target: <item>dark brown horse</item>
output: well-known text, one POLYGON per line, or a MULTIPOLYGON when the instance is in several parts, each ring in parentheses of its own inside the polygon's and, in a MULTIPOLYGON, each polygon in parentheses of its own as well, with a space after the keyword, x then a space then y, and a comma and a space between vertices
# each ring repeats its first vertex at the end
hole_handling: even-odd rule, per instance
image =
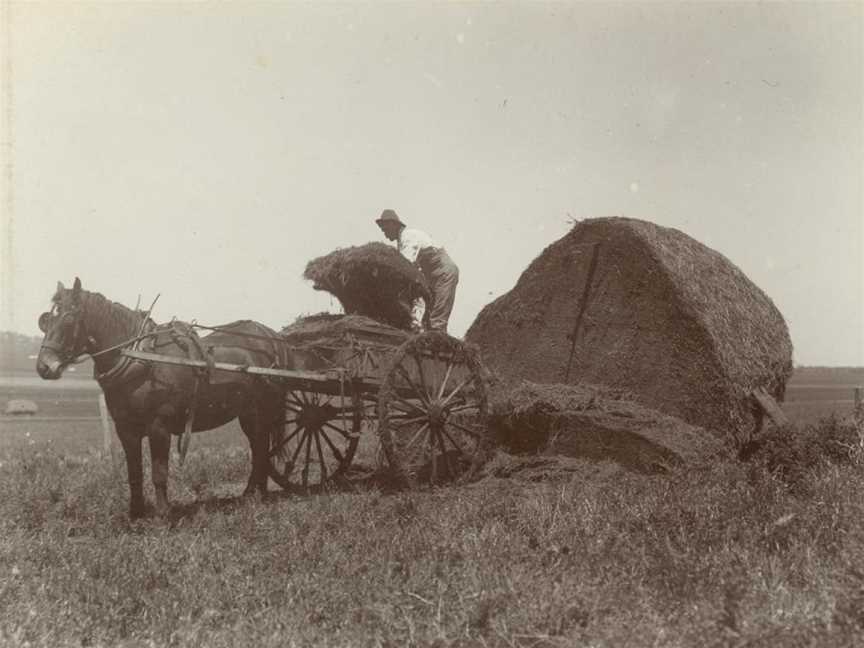
POLYGON ((267 491, 268 469, 268 440, 273 429, 284 417, 283 391, 279 385, 248 375, 165 364, 133 361, 112 348, 139 337, 138 349, 188 359, 283 368, 287 361, 280 336, 268 327, 252 321, 240 321, 220 327, 218 331, 199 338, 191 326, 178 322, 157 326, 146 314, 110 301, 99 294, 84 291, 78 278, 70 290, 59 283, 52 301, 52 311, 41 316, 39 324, 45 335, 37 361, 37 370, 42 379, 59 379, 67 366, 84 353, 94 357, 94 373, 101 386, 126 457, 130 494, 130 517, 142 516, 146 508, 142 486, 142 438, 148 436, 157 512, 164 515, 168 511, 167 484, 171 435, 181 436, 192 415, 192 431, 211 430, 237 418, 251 445, 252 469, 244 494, 267 491))

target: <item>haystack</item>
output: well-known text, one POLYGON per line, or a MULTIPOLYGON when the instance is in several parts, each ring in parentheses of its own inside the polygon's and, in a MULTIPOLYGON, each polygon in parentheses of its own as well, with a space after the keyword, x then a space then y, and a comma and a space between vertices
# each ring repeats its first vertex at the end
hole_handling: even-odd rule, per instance
POLYGON ((632 219, 602 218, 579 222, 568 234, 545 249, 523 273, 513 289, 484 308, 466 334, 466 339, 480 346, 485 362, 507 382, 524 379, 542 383, 596 383, 630 391, 641 404, 722 434, 746 435, 755 423, 749 391, 759 387, 781 401, 792 370, 792 348, 786 324, 772 301, 726 258, 679 231, 632 219))
POLYGON ((292 323, 284 327, 280 333, 288 347, 290 368, 313 371, 324 371, 337 367, 357 369, 362 367, 365 356, 358 354, 352 342, 358 341, 385 349, 395 349, 410 337, 410 333, 400 329, 361 315, 354 315, 322 313, 316 315, 304 316, 298 318, 292 323))
POLYGON ((346 315, 331 313, 319 313, 315 315, 301 316, 281 330, 281 335, 290 346, 316 345, 320 346, 335 345, 343 345, 349 342, 348 336, 374 342, 378 342, 396 347, 406 341, 411 336, 408 332, 362 315, 346 315))
POLYGON ((339 249, 329 254, 309 261, 303 276, 312 281, 314 289, 328 291, 338 299, 346 314, 364 316, 403 329, 411 328, 411 305, 414 299, 428 297, 428 289, 422 274, 392 247, 378 241, 361 246, 339 249))
POLYGON ((512 388, 496 394, 491 405, 489 426, 497 441, 511 452, 566 456, 594 461, 611 461, 632 472, 649 473, 666 473, 683 466, 691 467, 704 466, 725 455, 723 444, 704 430, 636 403, 627 391, 592 385, 537 384, 524 381, 512 388))

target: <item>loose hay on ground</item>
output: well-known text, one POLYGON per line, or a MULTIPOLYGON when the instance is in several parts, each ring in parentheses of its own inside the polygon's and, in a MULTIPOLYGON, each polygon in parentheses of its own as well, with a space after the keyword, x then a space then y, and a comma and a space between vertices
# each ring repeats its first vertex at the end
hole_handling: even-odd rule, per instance
POLYGON ((681 466, 693 467, 703 465, 725 454, 721 443, 706 431, 688 424, 681 420, 649 409, 629 399, 627 391, 592 385, 548 385, 523 382, 513 388, 497 393, 493 400, 489 419, 490 431, 503 446, 516 453, 535 453, 583 458, 597 462, 612 461, 631 471, 646 473, 666 472, 681 466))

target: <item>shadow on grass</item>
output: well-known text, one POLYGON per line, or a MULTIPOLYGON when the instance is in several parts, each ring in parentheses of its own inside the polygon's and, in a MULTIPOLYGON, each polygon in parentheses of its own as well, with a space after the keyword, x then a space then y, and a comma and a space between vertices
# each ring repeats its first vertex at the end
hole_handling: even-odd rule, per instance
MULTIPOLYGON (((290 501, 298 501, 322 495, 352 494, 375 491, 383 495, 395 494, 404 491, 408 488, 398 480, 383 472, 355 466, 339 479, 327 483, 325 488, 311 487, 304 490, 300 487, 289 490, 270 490, 265 494, 213 495, 190 502, 179 504, 172 504, 166 518, 172 526, 176 525, 187 519, 191 519, 199 513, 231 513, 250 503, 274 505, 290 501)), ((149 504, 144 518, 153 518, 158 517, 154 507, 149 504)))

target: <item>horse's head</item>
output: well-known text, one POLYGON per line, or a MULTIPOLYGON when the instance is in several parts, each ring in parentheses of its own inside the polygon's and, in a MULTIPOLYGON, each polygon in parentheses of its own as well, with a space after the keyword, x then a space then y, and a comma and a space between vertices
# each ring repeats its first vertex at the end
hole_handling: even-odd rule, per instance
POLYGON ((84 318, 84 301, 82 297, 81 281, 76 277, 72 290, 66 288, 58 281, 57 290, 52 300, 52 307, 50 311, 42 314, 39 318, 39 326, 45 335, 37 359, 36 368, 41 378, 51 380, 60 378, 65 368, 80 355, 87 352, 89 344, 84 318))

